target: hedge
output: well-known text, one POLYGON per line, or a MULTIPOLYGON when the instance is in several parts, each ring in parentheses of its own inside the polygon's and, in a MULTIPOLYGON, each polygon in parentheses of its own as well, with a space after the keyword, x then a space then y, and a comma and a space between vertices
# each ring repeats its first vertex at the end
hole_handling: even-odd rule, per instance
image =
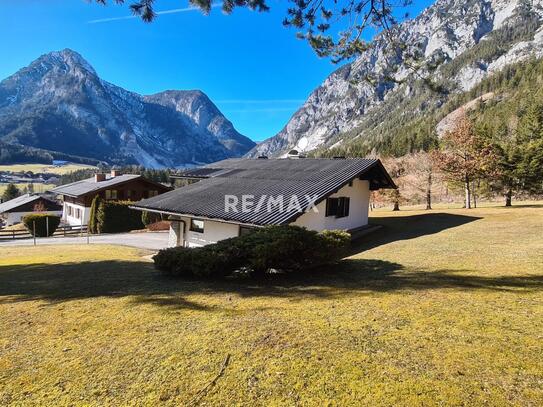
POLYGON ((91 205, 89 216, 88 227, 89 232, 95 234, 93 233, 98 233, 97 211, 100 206, 102 202, 100 195, 96 195, 93 199, 91 205))
POLYGON ((137 230, 144 229, 140 212, 129 208, 134 203, 130 201, 101 201, 100 204, 96 210, 95 219, 97 233, 118 233, 127 232, 133 230, 137 230))
POLYGON ((162 217, 161 214, 155 212, 143 211, 141 215, 142 222, 146 227, 152 224, 162 221, 162 217))
POLYGON ((153 258, 156 268, 164 274, 174 276, 199 277, 210 277, 215 278, 229 276, 241 271, 253 277, 261 277, 272 270, 288 273, 306 270, 327 264, 338 260, 344 253, 350 242, 350 235, 343 231, 327 231, 319 233, 295 226, 271 226, 255 230, 253 233, 242 236, 223 240, 217 243, 198 248, 191 248, 179 247, 161 250, 153 258))
POLYGON ((34 236, 34 223, 35 225, 35 237, 45 237, 52 236, 56 230, 60 223, 61 218, 58 216, 46 214, 30 214, 23 217, 22 221, 25 226, 30 233, 34 236))

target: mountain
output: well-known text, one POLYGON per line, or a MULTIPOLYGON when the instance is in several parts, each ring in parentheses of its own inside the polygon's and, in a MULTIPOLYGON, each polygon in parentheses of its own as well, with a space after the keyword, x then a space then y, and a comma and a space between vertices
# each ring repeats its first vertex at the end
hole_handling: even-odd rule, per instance
POLYGON ((252 141, 238 133, 206 95, 199 91, 168 91, 154 95, 144 96, 126 90, 100 79, 93 67, 76 52, 68 49, 46 54, 0 83, 0 143, 68 155, 100 160, 114 164, 138 164, 153 168, 182 166, 210 162, 243 155, 255 145, 252 141))
MULTIPOLYGON (((295 146, 302 137, 308 140, 307 150, 355 150, 363 154, 392 148, 408 150, 426 142, 422 133, 430 133, 440 118, 438 112, 458 97, 473 89, 491 74, 498 72, 508 65, 543 56, 543 0, 438 0, 415 19, 406 21, 397 28, 398 39, 416 49, 404 55, 390 54, 390 43, 382 36, 376 36, 369 51, 351 63, 344 65, 329 76, 322 85, 313 91, 307 100, 278 134, 256 146, 247 155, 253 157, 260 155, 280 156, 295 146), (417 61, 423 61, 422 67, 415 71, 412 67, 411 55, 417 55, 417 61)), ((409 151, 394 151, 401 154, 409 151)))

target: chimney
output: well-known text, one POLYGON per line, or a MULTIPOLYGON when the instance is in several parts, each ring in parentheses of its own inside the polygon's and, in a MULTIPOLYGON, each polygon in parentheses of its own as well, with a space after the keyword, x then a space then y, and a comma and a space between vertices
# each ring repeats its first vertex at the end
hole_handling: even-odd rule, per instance
POLYGON ((95 178, 95 182, 100 182, 105 180, 105 174, 101 173, 96 173, 94 177, 95 178))
POLYGON ((122 175, 120 171, 118 170, 112 169, 110 174, 111 178, 112 178, 122 175))

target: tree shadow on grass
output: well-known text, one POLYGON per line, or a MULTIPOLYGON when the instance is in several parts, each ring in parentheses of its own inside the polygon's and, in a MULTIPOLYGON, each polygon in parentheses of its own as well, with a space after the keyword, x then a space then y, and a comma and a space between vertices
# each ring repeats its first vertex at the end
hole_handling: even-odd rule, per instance
POLYGON ((459 227, 472 222, 482 219, 481 217, 442 213, 438 212, 418 215, 404 215, 388 217, 383 217, 375 216, 370 218, 370 224, 383 226, 383 228, 375 232, 365 236, 353 242, 351 253, 356 253, 396 241, 409 240, 424 236, 436 234, 452 228, 459 227))
MULTIPOLYGON (((407 270, 400 264, 379 260, 348 259, 325 269, 295 274, 276 274, 263 281, 254 281, 243 279, 216 281, 205 281, 165 278, 155 271, 152 264, 144 262, 110 261, 55 264, 16 265, 0 267, 0 304, 37 300, 42 300, 49 304, 81 299, 129 297, 134 304, 150 304, 171 309, 183 309, 208 312, 226 310, 218 306, 193 301, 188 296, 195 294, 214 296, 224 294, 245 298, 260 297, 279 297, 299 301, 309 298, 329 299, 363 295, 369 295, 374 292, 407 292, 448 288, 462 290, 486 290, 516 292, 543 291, 543 275, 485 277, 464 271, 440 270, 433 271, 417 270, 407 270)), ((214 305, 218 301, 209 301, 214 305)))

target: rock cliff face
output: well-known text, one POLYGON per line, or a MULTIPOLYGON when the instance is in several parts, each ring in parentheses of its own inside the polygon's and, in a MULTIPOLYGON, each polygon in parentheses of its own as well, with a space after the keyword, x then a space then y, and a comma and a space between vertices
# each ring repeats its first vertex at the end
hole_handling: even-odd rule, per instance
POLYGON ((68 50, 46 54, 0 83, 0 142, 37 148, 119 164, 139 164, 154 168, 173 167, 209 162, 242 155, 255 145, 252 141, 238 133, 206 95, 199 91, 171 91, 149 96, 143 96, 128 91, 100 79, 94 69, 76 52, 68 50))
POLYGON ((398 27, 397 37, 403 42, 416 45, 415 50, 424 62, 423 68, 415 73, 408 65, 404 57, 391 56, 387 51, 389 44, 381 37, 375 38, 371 50, 353 62, 342 67, 330 75, 323 84, 313 91, 305 103, 293 116, 280 133, 256 146, 248 155, 253 157, 259 155, 280 156, 295 146, 303 136, 309 141, 307 150, 337 146, 357 138, 379 138, 387 127, 382 125, 393 120, 400 122, 402 117, 419 114, 446 102, 446 97, 441 96, 420 98, 420 76, 448 85, 453 93, 469 90, 481 82, 484 78, 508 65, 534 57, 543 57, 543 30, 540 25, 543 14, 543 0, 439 0, 415 19, 407 21, 398 27), (433 65, 438 69, 429 69, 433 65))

